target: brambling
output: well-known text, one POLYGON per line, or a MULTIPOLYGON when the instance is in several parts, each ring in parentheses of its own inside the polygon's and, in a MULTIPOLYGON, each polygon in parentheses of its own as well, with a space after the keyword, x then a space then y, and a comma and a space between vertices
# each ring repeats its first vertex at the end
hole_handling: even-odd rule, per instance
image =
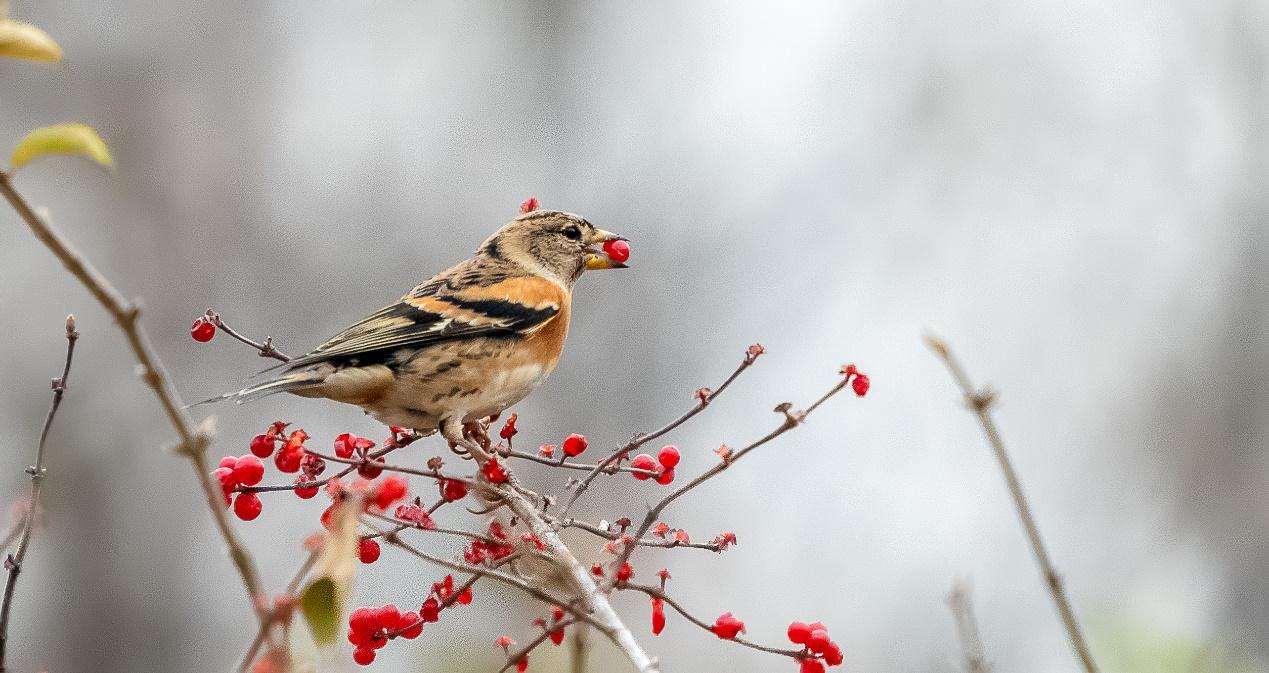
POLYGON ((425 432, 437 430, 452 440, 462 436, 462 426, 497 414, 521 400, 543 383, 559 362, 569 325, 572 288, 584 271, 626 267, 600 252, 597 246, 608 241, 626 239, 598 228, 575 214, 551 210, 534 210, 518 217, 487 238, 472 257, 426 280, 394 303, 357 322, 304 355, 267 371, 278 372, 275 377, 218 398, 242 402, 281 392, 357 405, 381 422, 425 432))

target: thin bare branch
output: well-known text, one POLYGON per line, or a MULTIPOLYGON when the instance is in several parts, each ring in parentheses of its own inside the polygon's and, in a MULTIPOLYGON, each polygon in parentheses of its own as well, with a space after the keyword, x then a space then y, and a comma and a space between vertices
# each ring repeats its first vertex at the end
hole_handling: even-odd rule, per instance
POLYGON ((502 673, 515 666, 530 653, 549 638, 551 633, 567 627, 574 624, 576 620, 571 618, 565 618, 547 628, 540 634, 531 641, 514 652, 508 653, 506 662, 497 672, 502 673))
POLYGON ((76 342, 80 335, 76 329, 74 315, 66 317, 65 336, 67 343, 64 365, 61 376, 52 380, 52 400, 37 443, 35 464, 25 469, 32 479, 29 500, 22 518, 21 531, 15 553, 7 556, 4 565, 7 571, 7 576, 0 611, 0 673, 6 671, 6 657, 8 634, 13 597, 31 537, 45 474, 43 462, 47 437, 66 390, 76 342))
POLYGON ((614 464, 644 445, 672 431, 700 413, 740 376, 746 370, 751 366, 764 351, 760 344, 754 344, 749 347, 741 363, 727 378, 723 383, 713 390, 702 389, 703 394, 698 396, 698 403, 683 415, 651 433, 637 435, 624 445, 615 450, 592 469, 590 473, 576 484, 571 495, 561 511, 560 518, 567 518, 572 507, 587 490, 596 477, 601 473, 611 469, 614 464))
MULTIPOLYGON (((716 465, 681 487, 667 495, 648 512, 632 536, 636 540, 642 540, 653 526, 661 517, 661 513, 674 501, 726 470, 749 453, 801 424, 809 414, 848 385, 849 381, 848 377, 843 377, 840 381, 817 400, 804 412, 790 412, 791 405, 786 402, 776 407, 776 412, 782 414, 782 422, 778 427, 761 438, 724 458, 716 465)), ((627 561, 637 545, 624 545, 619 552, 615 565, 619 567, 627 561)), ((607 582, 606 587, 611 589, 611 582, 607 582)))
MULTIPOLYGON (((653 598, 658 598, 662 600, 679 614, 695 625, 704 630, 713 633, 711 624, 691 614, 676 601, 662 590, 653 586, 626 583, 622 583, 618 588, 622 590, 629 590, 643 593, 653 598)), ((763 652, 784 656, 800 660, 806 658, 806 651, 799 649, 790 649, 767 646, 739 637, 735 637, 728 640, 743 646, 763 652)))
POLYGON ((43 243, 116 321, 141 368, 143 380, 152 391, 179 439, 176 450, 189 459, 217 527, 259 619, 266 619, 268 614, 257 570, 253 560, 238 538, 228 519, 220 484, 212 482, 206 453, 211 441, 210 424, 195 428, 186 415, 180 400, 151 345, 147 334, 139 322, 140 308, 127 300, 52 227, 46 218, 37 213, 14 187, 8 174, 0 171, 0 191, 39 241, 43 243))
MULTIPOLYGON (((724 545, 720 543, 699 543, 681 542, 671 539, 654 538, 637 539, 634 543, 639 546, 659 548, 687 548, 700 549, 715 552, 719 552, 724 549, 724 545)), ((560 526, 566 528, 576 528, 609 540, 617 540, 622 538, 625 534, 615 531, 607 530, 590 523, 572 519, 559 522, 560 526)))
POLYGON ((961 391, 970 410, 976 415, 1003 474, 1014 504, 1044 579, 1045 584, 1054 602, 1076 656, 1086 673, 1097 673, 1098 669, 1065 591, 1063 583, 1040 536, 1039 530, 1017 474, 990 411, 996 395, 989 390, 976 388, 944 342, 932 335, 926 335, 926 343, 945 365, 961 391))
POLYGON ((958 580, 954 582, 947 599, 956 627, 958 639, 961 645, 966 673, 990 673, 991 665, 986 659, 967 583, 958 580))

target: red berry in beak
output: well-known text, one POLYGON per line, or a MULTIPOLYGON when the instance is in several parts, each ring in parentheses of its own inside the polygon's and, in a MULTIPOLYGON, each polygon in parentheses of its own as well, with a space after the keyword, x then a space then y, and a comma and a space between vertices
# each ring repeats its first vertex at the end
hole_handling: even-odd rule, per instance
POLYGON ((615 262, 620 263, 626 262, 630 256, 630 247, 628 242, 620 240, 610 240, 603 243, 603 250, 608 257, 615 262))

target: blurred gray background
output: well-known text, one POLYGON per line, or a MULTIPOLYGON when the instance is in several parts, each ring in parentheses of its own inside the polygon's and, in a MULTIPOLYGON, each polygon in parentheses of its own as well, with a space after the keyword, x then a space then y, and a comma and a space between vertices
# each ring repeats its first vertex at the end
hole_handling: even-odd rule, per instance
MULTIPOLYGON (((734 529, 741 545, 721 556, 695 551, 646 552, 636 564, 642 578, 669 566, 676 594, 702 617, 733 610, 756 640, 779 645, 791 619, 826 621, 854 672, 958 671, 958 649, 944 597, 956 576, 971 579, 986 647, 999 672, 1077 670, 995 466, 949 378, 919 340, 927 328, 946 337, 974 376, 1003 393, 997 417, 1096 654, 1107 671, 1269 671, 1269 240, 1268 7, 1249 0, 971 0, 953 5, 869 0, 816 3, 480 3, 12 2, 12 15, 47 28, 68 54, 60 67, 0 61, 0 147, 12 147, 28 129, 69 119, 93 124, 111 144, 119 167, 112 174, 75 159, 44 160, 23 170, 16 182, 126 294, 144 299, 146 325, 187 401, 235 388, 264 362, 222 337, 205 346, 190 341, 188 323, 210 305, 251 335, 272 334, 284 350, 300 352, 469 253, 529 195, 633 239, 633 270, 582 279, 567 354, 549 384, 519 407, 524 447, 586 432, 596 452, 686 410, 696 387, 717 384, 754 340, 770 353, 703 417, 671 436, 692 472, 713 464, 718 443, 741 444, 772 427, 776 402, 809 403, 852 360, 874 379, 870 396, 837 398, 812 420, 666 513, 699 540, 734 529)), ((85 338, 48 455, 47 528, 37 533, 15 604, 13 670, 54 672, 224 671, 235 664, 253 629, 244 597, 184 462, 161 448, 173 438, 106 315, 5 208, 0 214, 5 385, 0 397, 8 448, 0 484, 8 501, 25 497, 28 464, 62 350, 62 316, 76 312, 85 338)), ((527 637, 533 615, 517 597, 488 587, 463 614, 381 652, 376 671, 492 671, 500 664, 494 636, 527 637)), ((726 644, 671 615, 665 635, 650 638, 646 599, 621 595, 616 603, 668 671, 793 671, 792 663, 726 644)), ((274 418, 295 421, 325 447, 337 432, 384 435, 356 410, 319 401, 273 398, 245 407, 220 407, 216 455, 237 454, 274 418)), ((274 590, 290 577, 322 505, 276 496, 243 532, 274 590)), ((358 579, 356 603, 415 605, 439 572, 390 551, 358 579)), ((594 520, 640 513, 659 488, 618 478, 584 510, 594 520)), ((600 643, 591 671, 626 671, 624 660, 600 643)), ((564 670, 563 651, 541 652, 529 670, 564 670)), ((344 648, 318 664, 323 672, 355 669, 344 648)), ((439 450, 434 440, 412 449, 419 464, 439 450)), ((559 475, 534 473, 541 489, 561 485, 559 475)))

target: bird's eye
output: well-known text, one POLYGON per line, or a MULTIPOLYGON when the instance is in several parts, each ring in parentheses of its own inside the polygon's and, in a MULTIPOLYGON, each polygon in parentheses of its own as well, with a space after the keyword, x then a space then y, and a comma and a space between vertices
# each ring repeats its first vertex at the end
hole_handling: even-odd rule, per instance
POLYGON ((570 226, 562 230, 562 234, 567 238, 575 241, 581 239, 581 232, 579 228, 575 226, 570 226))

